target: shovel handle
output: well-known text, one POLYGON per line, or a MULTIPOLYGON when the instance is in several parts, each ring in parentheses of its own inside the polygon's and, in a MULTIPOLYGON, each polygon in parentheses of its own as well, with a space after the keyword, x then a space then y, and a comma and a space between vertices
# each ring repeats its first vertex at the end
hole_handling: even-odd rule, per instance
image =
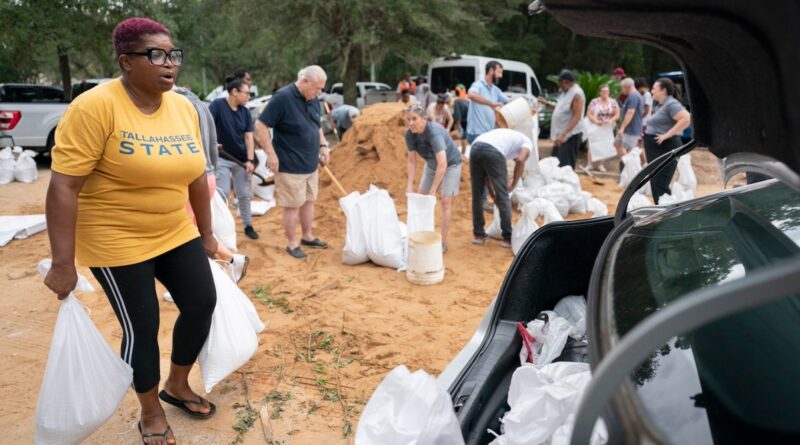
POLYGON ((343 197, 347 196, 348 194, 326 165, 321 165, 322 169, 323 169, 335 185, 343 197))

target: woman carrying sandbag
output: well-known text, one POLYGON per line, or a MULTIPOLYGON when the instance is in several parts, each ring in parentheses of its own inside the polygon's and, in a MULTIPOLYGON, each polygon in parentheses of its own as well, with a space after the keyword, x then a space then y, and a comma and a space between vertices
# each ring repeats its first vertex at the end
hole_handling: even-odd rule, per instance
POLYGON ((143 18, 130 18, 118 24, 112 34, 113 43, 122 77, 93 88, 72 102, 58 126, 52 156, 52 175, 47 195, 46 210, 53 263, 44 283, 62 299, 75 287, 77 276, 74 261, 89 268, 102 286, 122 326, 121 356, 133 369, 133 385, 142 408, 139 428, 146 444, 175 444, 175 439, 158 397, 197 418, 208 418, 217 408, 191 390, 187 377, 207 337, 216 301, 215 287, 207 257, 217 251, 217 242, 212 234, 208 187, 204 170, 205 162, 197 114, 188 100, 171 91, 183 60, 183 51, 174 47, 169 29, 157 22, 143 18), (157 392, 160 378, 158 342, 159 309, 154 280, 158 279, 171 294, 181 313, 174 326, 170 373, 161 392, 157 392), (197 219, 196 228, 184 208, 188 198, 197 219))

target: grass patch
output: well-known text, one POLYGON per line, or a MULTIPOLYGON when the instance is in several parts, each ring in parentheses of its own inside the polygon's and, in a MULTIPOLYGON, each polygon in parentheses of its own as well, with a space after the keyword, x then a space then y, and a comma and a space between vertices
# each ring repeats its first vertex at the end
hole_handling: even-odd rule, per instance
POLYGON ((260 285, 253 290, 252 295, 257 301, 271 309, 278 307, 285 314, 290 314, 294 311, 284 296, 278 297, 273 296, 271 292, 276 287, 277 283, 273 282, 264 285, 260 285))
POLYGON ((264 400, 272 403, 272 407, 273 407, 271 415, 270 414, 271 419, 277 419, 281 417, 281 414, 284 410, 284 403, 292 398, 292 394, 289 392, 272 391, 266 396, 264 400))
POLYGON ((253 425, 260 415, 255 410, 239 404, 235 404, 233 407, 239 410, 236 412, 237 422, 232 427, 237 433, 237 437, 230 443, 233 445, 241 443, 244 435, 253 425))

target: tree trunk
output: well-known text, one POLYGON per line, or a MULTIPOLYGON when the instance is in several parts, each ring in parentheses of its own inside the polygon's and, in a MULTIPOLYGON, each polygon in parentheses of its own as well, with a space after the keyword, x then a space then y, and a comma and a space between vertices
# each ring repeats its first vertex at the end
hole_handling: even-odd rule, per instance
POLYGON ((343 89, 344 103, 350 105, 357 106, 357 92, 356 83, 358 80, 362 59, 362 49, 360 44, 352 44, 350 48, 345 60, 347 61, 343 78, 343 89))
POLYGON ((71 75, 69 60, 69 56, 66 48, 59 46, 57 48, 59 65, 59 69, 61 74, 63 89, 65 100, 70 101, 72 98, 71 75))

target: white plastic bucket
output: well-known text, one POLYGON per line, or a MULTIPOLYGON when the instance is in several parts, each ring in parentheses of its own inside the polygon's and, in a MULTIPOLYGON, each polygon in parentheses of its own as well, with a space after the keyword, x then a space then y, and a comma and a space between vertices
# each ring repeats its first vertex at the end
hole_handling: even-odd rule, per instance
POLYGON ((408 236, 409 241, 408 264, 406 273, 408 281, 415 284, 424 285, 431 285, 441 282, 444 278, 445 273, 443 264, 442 243, 440 234, 432 231, 422 231, 413 233, 408 236))
POLYGON ((523 124, 527 126, 531 125, 530 121, 532 116, 530 104, 526 98, 522 97, 518 97, 496 110, 497 127, 503 128, 516 129, 523 124))

